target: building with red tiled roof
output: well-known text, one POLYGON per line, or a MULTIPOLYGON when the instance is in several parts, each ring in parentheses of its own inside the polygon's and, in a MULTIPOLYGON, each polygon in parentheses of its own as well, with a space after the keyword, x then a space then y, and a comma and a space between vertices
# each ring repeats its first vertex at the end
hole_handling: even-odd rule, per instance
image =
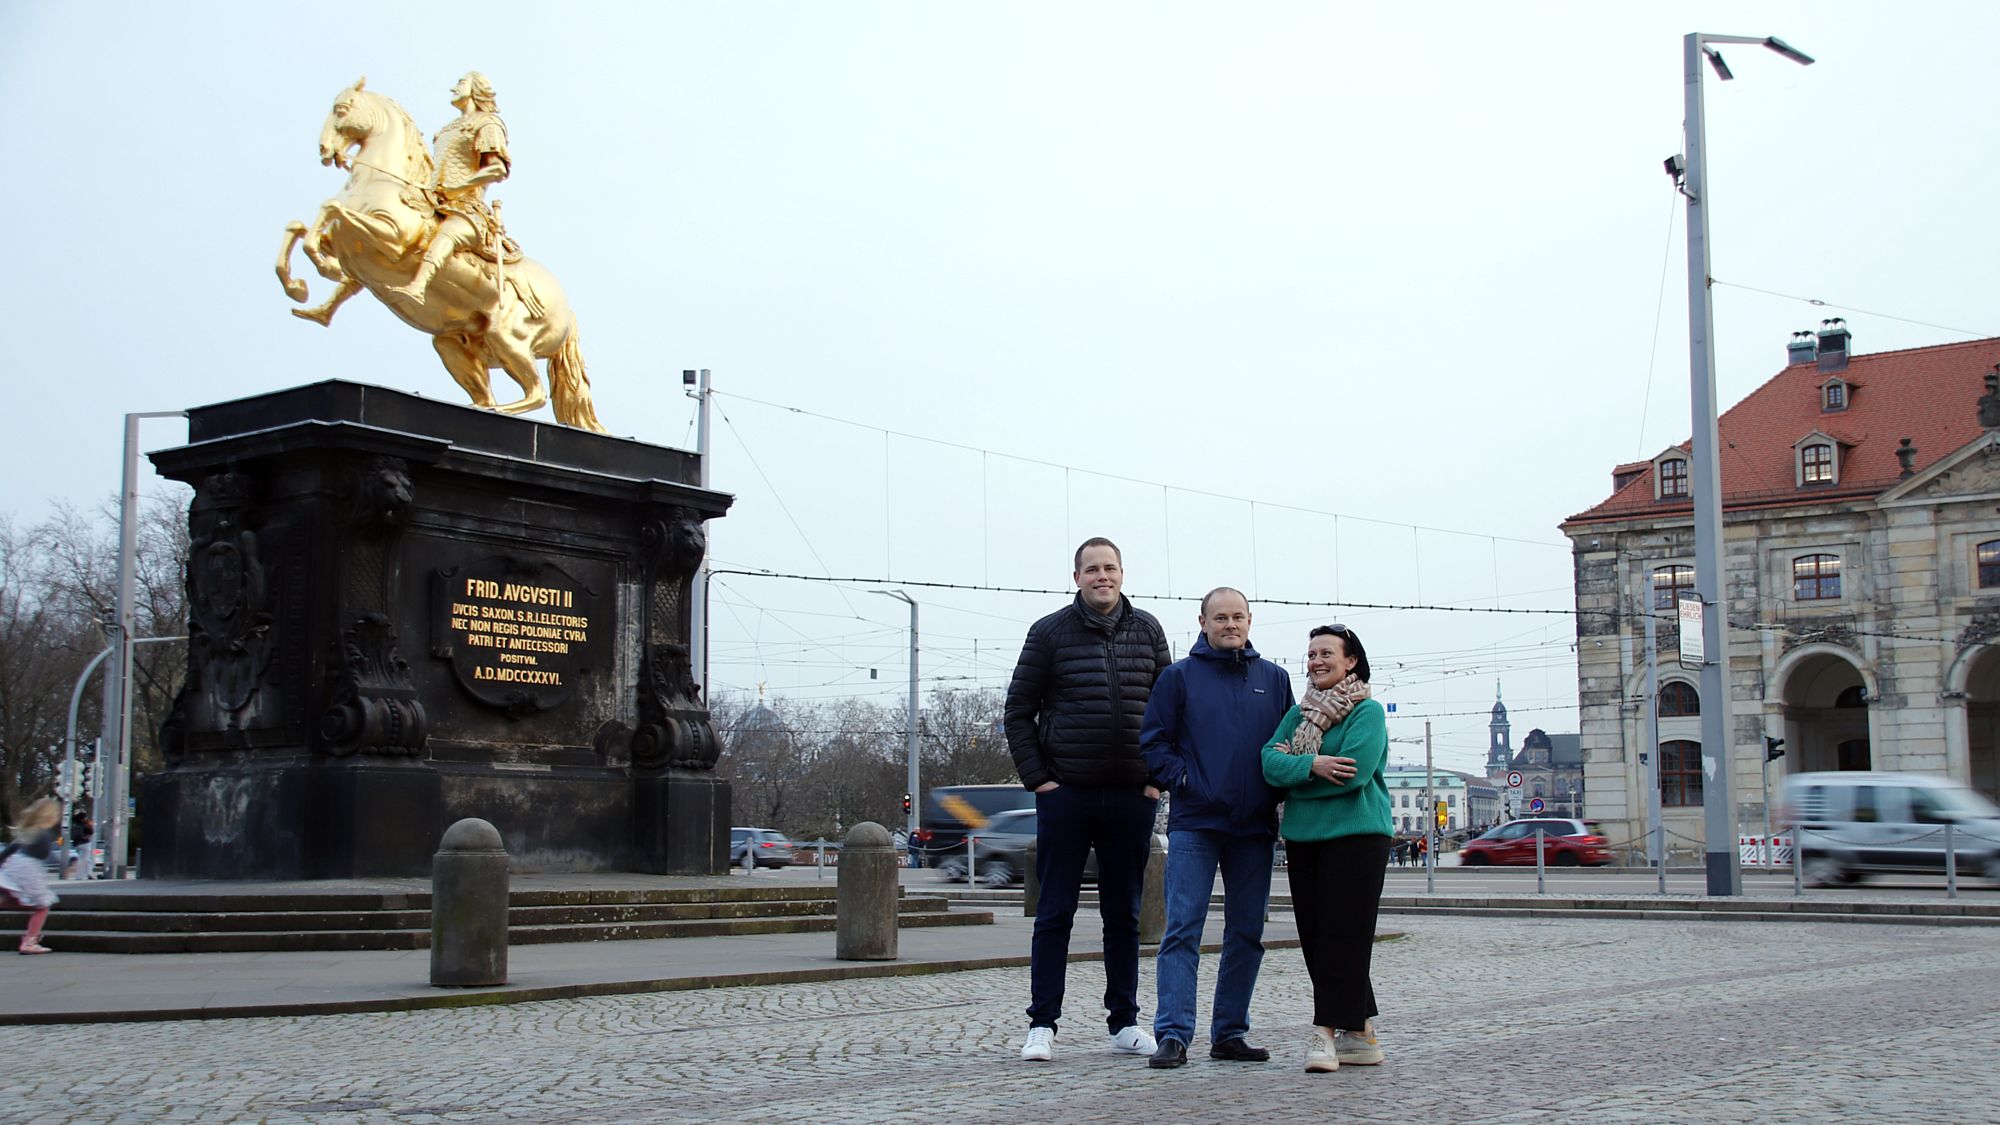
MULTIPOLYGON (((1852 335, 1835 319, 1815 333, 1795 333, 1783 369, 1719 417, 1734 781, 1740 824, 1760 831, 1764 822, 1764 738, 1783 738, 1787 753, 1770 767, 1773 794, 1786 771, 1885 769, 1944 775, 2000 795, 2000 636, 2000 341, 1991 339, 1866 355, 1851 354, 1852 335)), ((1611 495, 1560 525, 1574 544, 1586 809, 1616 840, 1642 837, 1653 792, 1660 792, 1665 826, 1684 843, 1703 837, 1699 676, 1679 669, 1674 607, 1678 594, 1693 587, 1694 544, 1687 444, 1613 469, 1611 495), (1655 618, 1660 682, 1658 753, 1648 754, 1645 623, 1655 618)))

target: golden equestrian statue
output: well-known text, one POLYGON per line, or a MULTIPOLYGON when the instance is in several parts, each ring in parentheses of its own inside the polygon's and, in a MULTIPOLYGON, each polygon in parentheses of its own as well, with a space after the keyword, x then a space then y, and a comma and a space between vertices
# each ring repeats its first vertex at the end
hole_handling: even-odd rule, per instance
POLYGON ((606 433, 594 410, 573 315, 561 286, 543 266, 522 255, 484 195, 485 185, 505 180, 512 168, 491 82, 477 71, 466 74, 450 92, 460 115, 437 134, 435 161, 412 118, 392 99, 365 89, 365 77, 338 93, 318 139, 321 163, 351 170, 343 190, 323 205, 312 224, 290 223, 276 269, 286 294, 302 304, 308 299, 307 285, 290 272, 293 248, 301 245, 316 270, 339 287, 324 303, 292 314, 327 326, 340 305, 364 287, 408 325, 429 334, 446 369, 479 407, 520 415, 550 402, 559 423, 606 433), (524 392, 515 402, 495 404, 488 371, 501 368, 524 392), (535 360, 548 359, 548 391, 537 372, 535 360))

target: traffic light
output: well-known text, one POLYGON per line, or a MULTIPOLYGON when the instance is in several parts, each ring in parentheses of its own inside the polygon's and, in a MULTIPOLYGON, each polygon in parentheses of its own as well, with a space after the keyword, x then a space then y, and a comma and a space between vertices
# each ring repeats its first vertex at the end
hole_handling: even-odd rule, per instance
POLYGON ((1441 829, 1447 826, 1448 822, 1447 802, 1441 798, 1435 801, 1435 817, 1437 827, 1441 829))
POLYGON ((80 789, 83 797, 94 800, 98 795, 98 782, 97 773, 92 762, 83 762, 79 764, 80 778, 80 789))
POLYGON ((912 795, 906 792, 902 798, 902 812, 906 815, 911 812, 913 806, 912 795))
POLYGON ((1766 762, 1773 761, 1784 756, 1785 752, 1783 748, 1785 741, 1784 739, 1766 735, 1764 739, 1766 746, 1766 762))
POLYGON ((74 763, 65 757, 59 764, 56 785, 56 794, 66 800, 70 799, 74 791, 74 763))

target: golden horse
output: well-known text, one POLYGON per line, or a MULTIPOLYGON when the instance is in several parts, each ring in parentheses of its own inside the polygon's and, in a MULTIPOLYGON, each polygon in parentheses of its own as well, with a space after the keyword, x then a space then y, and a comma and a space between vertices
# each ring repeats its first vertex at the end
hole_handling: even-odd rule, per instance
POLYGON ((423 135, 406 111, 390 98, 365 90, 365 77, 338 94, 318 138, 321 163, 351 170, 344 188, 322 206, 312 225, 290 223, 276 269, 286 294, 301 304, 308 300, 307 284, 290 273, 293 249, 301 245, 320 275, 339 285, 332 297, 313 309, 292 309, 293 315, 327 326, 341 303, 365 288, 404 322, 430 336, 444 366, 476 406, 510 414, 526 413, 551 402, 558 422, 597 432, 607 432, 595 414, 573 314, 561 286, 543 266, 528 257, 500 264, 463 250, 441 268, 420 300, 391 290, 410 283, 438 222, 427 192, 434 166, 423 135), (521 386, 522 398, 502 405, 494 401, 488 372, 498 367, 521 386), (548 391, 537 372, 536 359, 548 360, 548 391))

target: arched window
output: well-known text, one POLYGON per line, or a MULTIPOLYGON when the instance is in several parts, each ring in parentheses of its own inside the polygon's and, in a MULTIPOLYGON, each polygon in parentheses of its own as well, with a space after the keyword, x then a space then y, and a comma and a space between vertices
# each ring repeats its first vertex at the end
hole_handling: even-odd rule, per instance
POLYGON ((1797 601, 1839 599, 1841 595, 1841 558, 1832 554, 1812 554, 1797 557, 1793 561, 1794 596, 1797 601))
POLYGON ((1661 797, 1663 806, 1680 807, 1700 806, 1703 801, 1703 780, 1700 743, 1688 740, 1678 740, 1662 743, 1659 748, 1661 797))
POLYGON ((2000 587, 2000 539, 1978 543, 1976 550, 1978 585, 1982 589, 2000 587))
POLYGON ((1652 573, 1652 607, 1657 610, 1670 610, 1675 608, 1679 594, 1685 591, 1690 593, 1694 588, 1694 567, 1685 565, 1669 565, 1655 568, 1652 573))
POLYGON ((1689 491, 1688 476, 1688 463, 1685 459, 1672 458, 1659 462, 1659 480, 1660 496, 1663 498, 1687 496, 1689 491))
POLYGON ((1806 485, 1832 483, 1835 478, 1834 454, 1832 445, 1825 443, 1815 443, 1805 446, 1801 451, 1801 480, 1806 485))
POLYGON ((1660 685, 1657 700, 1659 718, 1700 716, 1699 692, 1694 686, 1684 681, 1673 680, 1660 685))

